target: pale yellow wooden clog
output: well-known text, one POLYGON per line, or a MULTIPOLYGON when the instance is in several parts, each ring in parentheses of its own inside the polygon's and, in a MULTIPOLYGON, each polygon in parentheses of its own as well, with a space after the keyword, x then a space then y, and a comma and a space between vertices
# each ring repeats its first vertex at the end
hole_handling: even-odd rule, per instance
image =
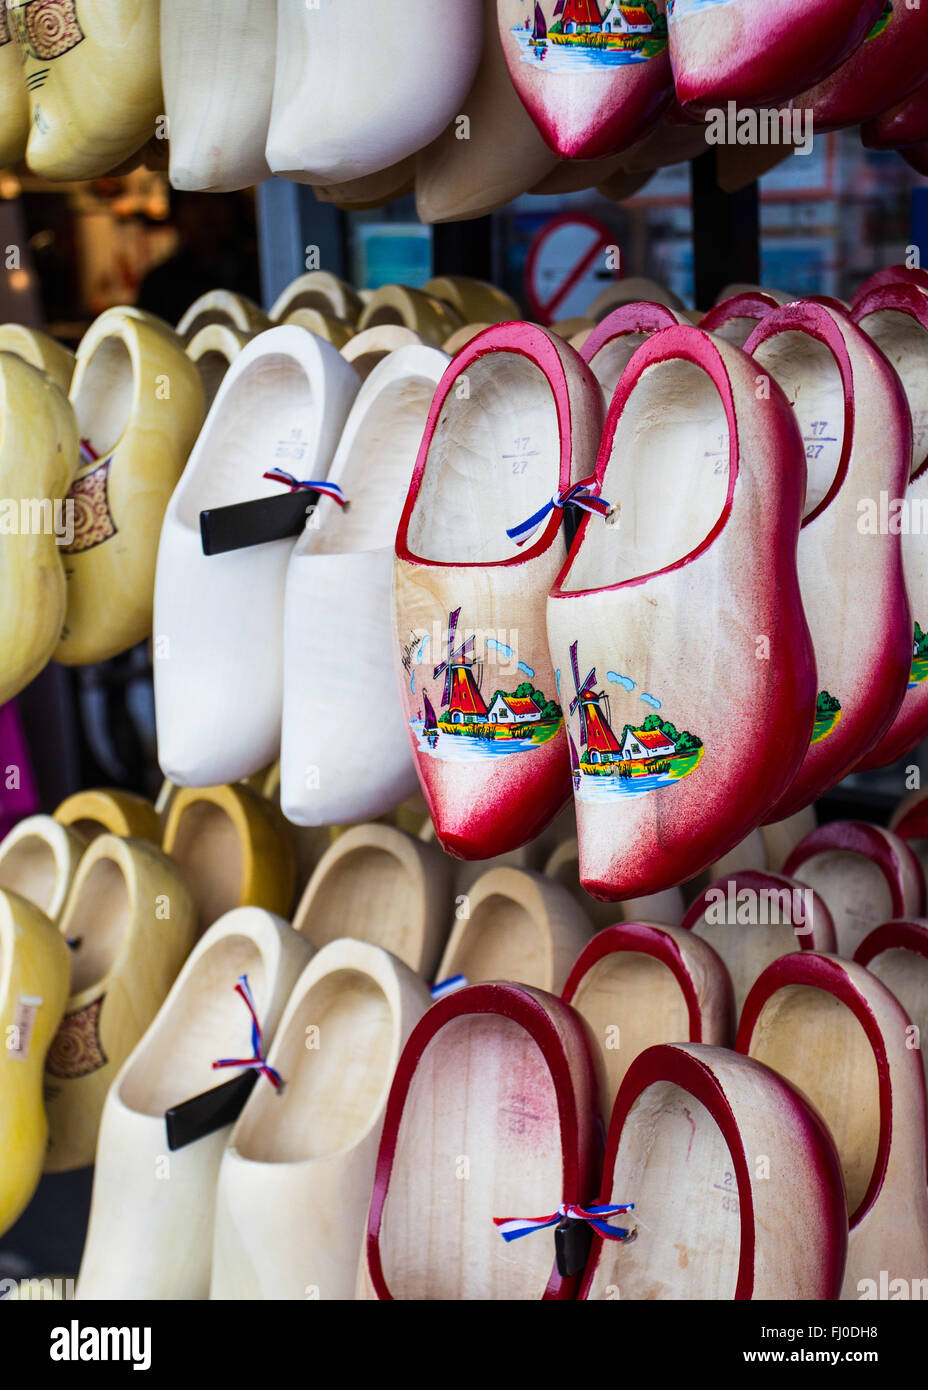
POLYGON ((490 283, 467 276, 435 276, 423 286, 423 291, 450 306, 464 322, 473 324, 481 322, 487 325, 514 320, 520 320, 523 316, 517 303, 507 294, 490 283))
POLYGON ((204 389, 206 409, 210 408, 226 371, 248 341, 251 335, 224 323, 212 322, 201 327, 187 343, 186 350, 188 357, 196 364, 204 389))
POLYGON ((356 324, 364 308, 364 302, 348 283, 329 272, 319 270, 303 273, 285 287, 269 311, 269 317, 273 322, 284 323, 293 311, 299 308, 317 309, 352 325, 356 324))
POLYGON ((301 327, 323 338, 340 351, 354 335, 354 330, 349 324, 317 309, 301 307, 290 312, 283 322, 301 327))
POLYGON ((387 284, 375 290, 358 321, 358 331, 381 325, 402 325, 418 333, 429 342, 439 347, 461 323, 460 316, 449 306, 417 289, 398 284, 387 284))
POLYGON ((55 651, 65 613, 67 590, 60 541, 66 544, 77 519, 66 500, 78 463, 77 431, 73 411, 64 395, 47 375, 9 352, 0 352, 0 595, 0 704, 14 697, 43 669, 55 651))
POLYGON ((69 796, 54 811, 54 820, 63 826, 71 827, 86 843, 105 833, 145 840, 160 846, 162 835, 161 820, 154 806, 142 796, 119 789, 103 788, 82 790, 69 796))
POLYGON ((67 665, 101 662, 127 649, 151 633, 155 569, 162 517, 204 419, 204 392, 197 370, 175 337, 137 315, 119 312, 103 314, 90 328, 79 346, 70 396, 77 417, 82 456, 79 474, 68 495, 75 511, 74 538, 63 549, 68 582, 66 622, 54 658, 67 665))
POLYGON ((54 181, 98 178, 118 166, 156 134, 158 118, 164 110, 160 76, 158 0, 79 0, 11 0, 8 18, 20 44, 31 122, 26 152, 27 163, 34 173, 54 181))
POLYGON ((198 297, 187 309, 177 324, 176 332, 188 346, 198 332, 207 324, 224 324, 247 336, 263 331, 270 326, 270 320, 256 304, 246 296, 223 290, 212 290, 198 297))
POLYGON ((342 357, 351 364, 360 377, 365 380, 379 363, 390 353, 401 347, 430 342, 422 334, 398 324, 383 324, 358 332, 341 350, 342 357))
POLYGON ((29 100, 23 75, 21 54, 4 5, 0 12, 0 114, 0 168, 16 164, 24 157, 30 126, 29 100))
MULTIPOLYGON (((12 353, 48 374, 63 393, 68 394, 76 361, 74 353, 49 335, 38 330, 18 323, 0 324, 0 351, 12 353)), ((0 49, 0 58, 4 50, 0 49)))
POLYGON ((147 842, 104 834, 93 841, 81 861, 59 927, 71 948, 71 984, 65 1014, 45 1061, 45 1092, 50 1135, 45 1171, 62 1172, 85 1166, 93 1162, 98 1128, 107 1092, 119 1069, 157 1013, 195 940, 196 904, 180 870, 165 854, 147 842))
POLYGON ((86 847, 85 837, 50 816, 34 815, 19 821, 0 843, 0 889, 17 893, 35 906, 51 920, 56 921, 61 914, 81 857, 86 847))
POLYGON ((28 1204, 41 1175, 48 1132, 42 1093, 43 1065, 67 1003, 70 962, 67 944, 44 913, 16 893, 0 891, 0 1036, 4 1040, 0 1052, 0 1153, 0 1235, 9 1228, 28 1204))

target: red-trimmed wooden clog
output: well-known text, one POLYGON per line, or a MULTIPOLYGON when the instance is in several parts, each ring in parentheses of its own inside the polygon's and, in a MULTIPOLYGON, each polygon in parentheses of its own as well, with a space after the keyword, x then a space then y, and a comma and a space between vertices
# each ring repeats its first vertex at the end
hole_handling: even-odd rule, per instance
POLYGON ((905 842, 918 859, 928 884, 928 789, 913 790, 900 801, 890 819, 889 829, 905 842))
MULTIPOLYGON (((801 92, 791 91, 793 109, 810 110, 816 134, 865 122, 911 94, 924 81, 928 63, 928 26, 920 6, 905 0, 887 0, 863 42, 852 52, 850 57, 815 86, 801 92)), ((857 7, 864 14, 867 8, 862 4, 857 7)))
POLYGON ((710 944, 726 965, 733 984, 736 1018, 740 1015, 745 999, 756 979, 774 959, 797 950, 836 951, 835 925, 824 899, 810 887, 782 874, 747 870, 715 881, 693 901, 682 925, 710 944))
POLYGON ((446 370, 434 398, 396 538, 393 598, 395 650, 409 736, 420 781, 441 845, 464 860, 497 856, 528 842, 540 832, 570 796, 570 764, 561 706, 545 634, 545 598, 563 560, 561 497, 592 473, 602 420, 601 392, 585 364, 569 345, 532 323, 508 323, 489 328, 464 347, 446 370))
POLYGON ((358 1297, 376 1300, 501 1300, 572 1299, 578 1279, 560 1275, 555 1264, 552 1233, 541 1229, 511 1243, 504 1241, 495 1219, 548 1216, 563 1205, 588 1202, 598 1183, 601 1153, 596 1115, 596 1075, 583 1025, 576 1013, 549 994, 521 986, 492 983, 467 987, 434 1003, 413 1031, 402 1054, 388 1099, 359 1274, 358 1297))
POLYGON ((602 929, 579 954, 560 997, 584 1018, 600 1062, 600 1107, 604 1122, 608 1126, 618 1089, 634 1060, 649 1047, 659 1043, 690 1042, 727 1046, 733 1038, 736 1019, 731 982, 720 956, 696 934, 679 929, 631 922, 602 929))
POLYGON ((852 308, 856 309, 857 305, 873 290, 885 285, 900 283, 911 283, 928 292, 928 270, 918 266, 911 267, 903 264, 899 264, 876 271, 862 283, 852 299, 852 308))
POLYGON ((609 0, 498 0, 499 34, 512 83, 547 144, 564 159, 592 159, 608 156, 631 146, 655 127, 671 99, 673 90, 664 0, 646 7, 609 0))
POLYGON ((758 824, 797 770, 814 716, 815 673, 796 572, 796 543, 802 503, 801 445, 794 417, 777 387, 757 398, 755 368, 740 350, 691 326, 678 326, 658 332, 638 349, 621 378, 604 429, 596 473, 600 494, 616 508, 618 525, 585 516, 548 600, 548 637, 571 741, 582 884, 600 899, 648 895, 689 879, 727 852, 758 824), (754 564, 757 535, 765 536, 765 564, 754 564), (762 654, 766 649, 776 662, 776 679, 762 654))
POLYGON ((917 1052, 907 1046, 909 1020, 899 1002, 881 982, 861 965, 832 956, 800 951, 776 960, 757 981, 744 1006, 736 1044, 738 1051, 765 1063, 801 1089, 824 1119, 834 1137, 843 1173, 850 1227, 841 1298, 874 1297, 882 1279, 923 1279, 928 1273, 928 1189, 926 1185, 925 1085, 917 1052))
POLYGON ((922 1045, 924 1039, 928 1042, 928 919, 913 918, 908 920, 896 919, 880 925, 861 942, 854 954, 854 961, 868 969, 892 992, 905 1010, 914 1027, 908 1039, 910 1046, 920 1054, 925 1079, 928 1086, 928 1047, 922 1045))
POLYGON ((588 336, 581 350, 581 355, 590 367, 602 387, 608 405, 624 370, 637 348, 657 331, 688 322, 682 312, 659 303, 638 301, 621 305, 606 316, 588 336))
POLYGON ((768 816, 779 821, 834 787, 887 732, 904 698, 911 667, 911 621, 905 587, 900 536, 871 531, 862 511, 862 498, 878 510, 882 495, 903 497, 911 463, 911 421, 899 378, 869 338, 836 306, 799 300, 767 314, 744 345, 759 369, 784 389, 794 409, 806 447, 806 506, 797 555, 803 602, 814 645, 819 689, 813 735, 800 771, 768 816))
POLYGON ((789 301, 790 297, 781 291, 760 290, 735 294, 716 303, 702 318, 699 325, 703 330, 711 332, 742 348, 759 322, 769 313, 789 301))
POLYGON ((681 0, 669 0, 670 51, 677 102, 692 111, 733 101, 747 107, 785 100, 832 72, 862 41, 881 11, 883 0, 822 0, 811 6, 800 0, 681 0))
POLYGON ((600 1203, 634 1202, 634 1210, 622 1223, 633 1230, 634 1240, 611 1240, 595 1233, 580 1298, 591 1300, 705 1300, 834 1299, 840 1290, 847 1243, 847 1218, 838 1155, 824 1124, 802 1096, 773 1071, 723 1048, 692 1044, 652 1046, 633 1062, 620 1089, 609 1130, 600 1203))
POLYGON ((910 408, 913 430, 911 470, 906 491, 888 502, 888 525, 900 532, 906 588, 913 619, 912 656, 908 685, 902 704, 890 729, 857 766, 860 771, 893 763, 928 735, 928 549, 924 535, 928 518, 928 296, 913 283, 897 283, 876 288, 856 302, 851 316, 885 354, 899 376, 910 408))
POLYGON ((880 826, 838 820, 821 826, 803 839, 786 861, 784 873, 815 889, 824 900, 834 921, 838 954, 850 958, 865 935, 877 925, 891 918, 922 914, 925 908, 926 880, 916 855, 900 836, 880 826))

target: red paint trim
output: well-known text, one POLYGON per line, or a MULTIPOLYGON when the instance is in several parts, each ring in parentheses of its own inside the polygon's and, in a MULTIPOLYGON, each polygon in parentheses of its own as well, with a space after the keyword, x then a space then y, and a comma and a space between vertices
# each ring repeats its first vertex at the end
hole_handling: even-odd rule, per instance
MULTIPOLYGON (((563 302, 598 254, 608 247, 617 244, 615 234, 605 223, 587 214, 570 212, 557 215, 545 224, 534 237, 529 245, 524 268, 524 283, 528 305, 534 317, 546 326, 552 322, 556 310, 563 302), (553 234, 566 225, 581 225, 597 233, 598 237, 582 260, 569 275, 563 286, 546 303, 538 297, 534 283, 535 268, 543 247, 553 234)), ((618 274, 611 278, 619 279, 618 274)))
POLYGON ((836 310, 827 305, 809 300, 801 300, 778 308, 764 317, 744 345, 744 352, 753 357, 758 347, 779 333, 801 332, 821 342, 831 353, 840 372, 844 398, 844 414, 842 450, 837 469, 829 489, 819 504, 801 523, 804 528, 823 512, 835 497, 845 481, 854 444, 855 419, 854 378, 849 354, 842 331, 860 332, 840 310, 847 323, 838 326, 833 317, 836 310))
POLYGON ((601 489, 611 456, 615 433, 620 418, 641 378, 649 368, 668 361, 685 360, 702 369, 715 385, 723 404, 729 429, 730 442, 728 491, 720 515, 704 539, 687 555, 661 569, 636 576, 613 585, 605 585, 592 589, 564 589, 564 584, 584 539, 591 518, 588 513, 583 516, 566 560, 550 591, 550 598, 567 597, 621 590, 641 585, 658 576, 681 569, 702 555, 720 535, 731 514, 735 485, 740 471, 740 442, 733 387, 720 352, 711 339, 698 327, 678 324, 658 332, 636 350, 618 384, 606 418, 595 474, 601 489))
POLYGON ((821 934, 817 923, 828 933, 834 950, 836 943, 835 929, 831 913, 821 895, 799 880, 782 874, 755 870, 749 870, 730 874, 707 886, 691 904, 684 916, 680 927, 691 931, 703 916, 708 906, 708 895, 712 890, 727 889, 729 883, 735 884, 735 894, 743 887, 757 893, 765 889, 812 891, 813 896, 813 933, 797 935, 798 949, 812 951, 830 949, 814 939, 821 934))
POLYGON ((881 870, 890 890, 894 917, 903 917, 914 907, 905 900, 902 858, 904 849, 910 869, 914 865, 917 870, 915 880, 917 893, 914 914, 919 916, 925 909, 925 893, 924 874, 915 855, 897 834, 862 822, 836 821, 816 828, 796 846, 784 864, 784 874, 800 878, 802 866, 818 855, 836 852, 856 853, 870 860, 881 870))
POLYGON ((895 265, 876 272, 867 278, 859 288, 852 300, 852 310, 856 310, 858 303, 862 300, 873 290, 879 287, 901 283, 909 283, 928 291, 928 270, 920 267, 908 267, 904 265, 895 265))
POLYGON ((874 1054, 877 1069, 880 1112, 880 1132, 876 1159, 864 1197, 848 1220, 852 1230, 872 1206, 881 1189, 886 1173, 892 1138, 893 1104, 889 1062, 882 1031, 867 1001, 847 975, 842 961, 830 955, 800 952, 781 957, 770 965, 755 982, 744 1004, 735 1046, 737 1051, 750 1056, 750 1045, 759 1016, 769 1000, 782 989, 796 985, 817 988, 839 1000, 849 1008, 863 1028, 874 1054))
MULTIPOLYGON (((378 1300, 393 1301, 380 1259, 380 1237, 401 1120, 414 1072, 427 1046, 448 1023, 468 1015, 494 1015, 514 1021, 529 1034, 542 1053, 556 1090, 562 1151, 563 1202, 587 1202, 598 1178, 600 1149, 595 1116, 597 1077, 580 1017, 552 995, 520 985, 494 982, 471 985, 434 1003, 411 1032, 398 1064, 388 1099, 376 1165, 366 1239, 368 1269, 378 1300)), ((574 1299, 579 1276, 563 1279, 554 1263, 543 1299, 574 1299)))
POLYGON ((889 950, 906 950, 928 960, 928 921, 915 919, 895 919, 877 927, 867 935, 859 945, 853 956, 854 961, 866 967, 878 956, 889 950))
POLYGON ((704 331, 715 332, 733 320, 743 318, 761 320, 769 313, 782 306, 776 298, 763 292, 753 292, 733 295, 720 302, 707 311, 700 321, 699 327, 704 331))
POLYGON ((702 1042, 702 1016, 698 995, 691 973, 676 941, 658 926, 639 923, 623 923, 600 930, 581 951, 572 969, 562 992, 561 999, 571 1005, 582 982, 606 956, 628 953, 635 953, 649 956, 659 961, 669 969, 683 993, 687 1005, 689 1026, 689 1042, 702 1042))
MULTIPOLYGON (((409 524, 417 502, 438 420, 458 379, 478 360, 495 353, 520 355, 535 364, 544 374, 556 406, 560 444, 558 488, 563 492, 571 485, 572 449, 572 390, 557 347, 548 333, 533 324, 510 322, 492 326, 472 339, 450 363, 439 383, 433 399, 397 532, 395 552, 399 559, 418 565, 472 569, 520 565, 541 555, 550 547, 561 528, 562 514, 555 509, 537 540, 507 560, 488 562, 440 561, 417 556, 408 547, 409 524)), ((599 391, 598 385, 590 373, 590 388, 599 391)), ((568 354, 573 351, 565 344, 568 354)))
MULTIPOLYGON (((875 286, 865 293, 860 292, 853 302, 851 318, 865 332, 869 332, 864 321, 872 315, 885 312, 894 312, 908 316, 928 332, 928 295, 913 281, 896 281, 875 286)), ((922 475, 928 465, 928 452, 925 456, 913 469, 909 481, 913 481, 922 475)), ((928 289, 928 274, 926 274, 926 289, 928 289)), ((875 346, 880 346, 875 338, 875 346)), ((928 352, 928 342, 924 346, 928 352)))
POLYGON ((899 821, 891 826, 892 832, 905 842, 915 839, 928 838, 928 791, 924 796, 906 812, 899 821))
POLYGON ((644 334, 649 335, 670 327, 679 326, 678 320, 672 309, 651 301, 638 301, 619 306, 601 321, 589 335, 580 350, 580 355, 587 364, 591 365, 596 355, 606 346, 617 338, 631 334, 644 334))

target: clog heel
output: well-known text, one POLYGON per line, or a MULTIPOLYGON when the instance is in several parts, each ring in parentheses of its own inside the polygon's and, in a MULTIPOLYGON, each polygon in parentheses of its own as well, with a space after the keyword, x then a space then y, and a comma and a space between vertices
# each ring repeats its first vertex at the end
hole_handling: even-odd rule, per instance
POLYGON ((160 817, 152 803, 142 796, 117 788, 86 789, 75 793, 59 804, 54 813, 55 821, 69 828, 87 842, 104 833, 144 840, 160 846, 162 833, 160 817))
POLYGON ((928 1086, 928 1051, 920 1045, 922 1037, 928 1036, 928 920, 922 918, 892 919, 878 926, 865 937, 855 951, 853 960, 878 978, 902 1005, 915 1028, 910 1040, 918 1042, 925 1079, 928 1086))
POLYGON ((655 893, 693 877, 739 842, 760 821, 797 770, 807 747, 814 714, 814 661, 800 597, 795 558, 802 500, 801 441, 786 400, 777 388, 758 398, 754 369, 740 350, 687 325, 658 331, 637 350, 621 378, 606 421, 596 472, 599 494, 616 508, 617 526, 584 516, 566 562, 551 589, 547 606, 549 647, 568 724, 583 887, 597 898, 629 898, 655 893), (767 562, 761 571, 746 562, 760 533, 768 537, 767 562), (708 594, 716 614, 708 628, 703 620, 708 594), (770 680, 769 659, 777 661, 777 681, 770 680), (742 712, 735 728, 730 718, 735 706, 742 712))
POLYGON ((0 352, 11 352, 47 374, 64 394, 68 394, 76 361, 74 353, 55 339, 36 329, 17 323, 0 324, 0 352))
POLYGON ((567 800, 570 770, 559 692, 544 632, 544 599, 562 561, 562 510, 571 491, 591 474, 601 423, 601 391, 584 363, 569 345, 531 324, 496 325, 471 341, 448 367, 433 401, 397 535, 394 580, 395 653, 417 773, 442 846, 457 857, 476 860, 502 854, 534 839, 567 800))
POLYGON ((648 301, 640 301, 622 305, 609 313, 588 333, 579 351, 603 388, 607 409, 611 402, 620 378, 634 353, 646 339, 662 329, 688 322, 682 312, 661 304, 648 301))
POLYGON ((34 905, 53 922, 57 921, 63 909, 75 872, 87 844, 82 836, 47 815, 34 815, 19 821, 0 843, 0 889, 14 892, 34 905))

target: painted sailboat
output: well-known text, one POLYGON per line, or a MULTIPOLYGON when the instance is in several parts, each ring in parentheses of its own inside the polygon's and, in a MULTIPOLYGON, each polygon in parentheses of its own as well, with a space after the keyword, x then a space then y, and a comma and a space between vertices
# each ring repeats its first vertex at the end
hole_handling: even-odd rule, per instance
POLYGON ((531 41, 533 47, 543 49, 547 47, 547 39, 548 35, 547 26, 540 4, 535 1, 534 24, 531 41))
POLYGON ((432 748, 436 746, 439 734, 436 713, 427 693, 423 692, 424 719, 423 724, 423 732, 432 748))

